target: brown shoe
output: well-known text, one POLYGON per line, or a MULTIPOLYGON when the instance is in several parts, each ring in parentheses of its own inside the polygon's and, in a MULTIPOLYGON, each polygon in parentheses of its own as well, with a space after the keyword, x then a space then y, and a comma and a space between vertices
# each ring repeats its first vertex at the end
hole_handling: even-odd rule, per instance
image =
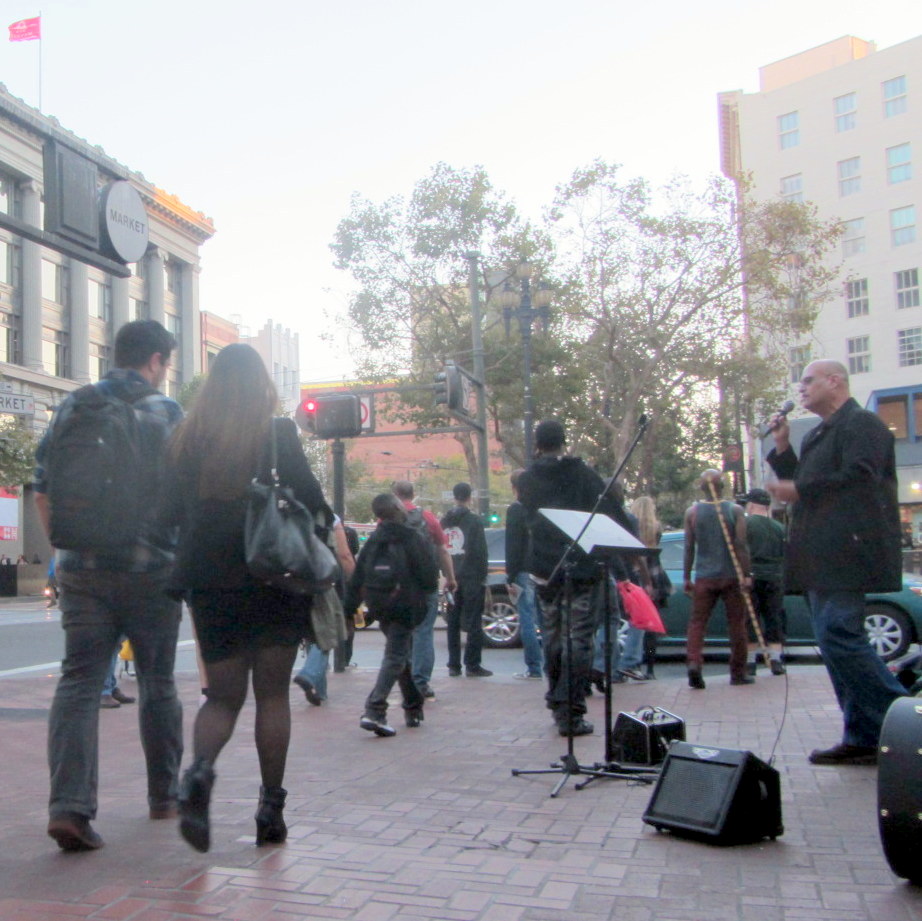
POLYGON ((67 812, 51 818, 47 830, 48 835, 54 839, 62 850, 72 852, 94 850, 103 847, 105 841, 93 830, 87 817, 67 812))
POLYGON ((112 698, 120 704, 131 704, 136 702, 136 697, 128 695, 121 691, 117 685, 113 690, 111 694, 112 698))
POLYGON ((122 705, 116 700, 112 694, 103 694, 101 696, 99 706, 104 709, 109 709, 118 708, 122 705))

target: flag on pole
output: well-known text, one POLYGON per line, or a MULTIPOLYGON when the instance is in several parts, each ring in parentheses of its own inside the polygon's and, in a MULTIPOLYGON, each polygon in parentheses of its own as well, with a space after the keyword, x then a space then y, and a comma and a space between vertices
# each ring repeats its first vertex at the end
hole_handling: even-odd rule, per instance
POLYGON ((9 39, 11 42, 35 40, 41 40, 41 16, 26 19, 15 22, 9 26, 9 39))

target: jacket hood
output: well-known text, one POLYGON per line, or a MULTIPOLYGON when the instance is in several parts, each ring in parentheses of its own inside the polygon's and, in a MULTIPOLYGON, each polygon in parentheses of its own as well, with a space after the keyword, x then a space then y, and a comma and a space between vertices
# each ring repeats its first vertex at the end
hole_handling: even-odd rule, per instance
POLYGON ((472 514, 471 510, 466 507, 456 506, 448 511, 443 518, 443 526, 451 527, 460 524, 464 519, 472 514))
POLYGON ((535 476, 547 481, 558 482, 571 480, 576 469, 584 467, 581 458, 572 456, 555 457, 549 456, 541 456, 534 461, 530 469, 535 476))

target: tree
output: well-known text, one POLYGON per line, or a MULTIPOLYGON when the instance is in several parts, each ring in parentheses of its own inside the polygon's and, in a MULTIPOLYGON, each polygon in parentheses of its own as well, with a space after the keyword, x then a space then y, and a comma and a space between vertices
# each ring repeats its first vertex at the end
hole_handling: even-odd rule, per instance
POLYGON ((0 424, 0 486, 8 489, 17 488, 32 481, 34 469, 37 440, 32 431, 24 429, 17 420, 7 416, 0 424))
MULTIPOLYGON (((785 348, 792 335, 802 335, 810 328, 821 305, 831 297, 837 272, 824 259, 841 234, 837 224, 819 222, 812 206, 786 201, 755 202, 724 180, 714 178, 701 193, 692 192, 686 180, 678 179, 656 192, 642 179, 621 182, 616 166, 598 160, 559 188, 549 219, 558 255, 562 306, 555 325, 583 384, 565 411, 574 426, 573 439, 595 446, 600 467, 612 467, 625 452, 642 413, 689 422, 719 415, 717 382, 732 386, 748 420, 760 402, 777 398, 771 384, 785 379, 785 348)), ((652 479, 654 456, 642 453, 634 467, 634 480, 646 486, 652 479)))

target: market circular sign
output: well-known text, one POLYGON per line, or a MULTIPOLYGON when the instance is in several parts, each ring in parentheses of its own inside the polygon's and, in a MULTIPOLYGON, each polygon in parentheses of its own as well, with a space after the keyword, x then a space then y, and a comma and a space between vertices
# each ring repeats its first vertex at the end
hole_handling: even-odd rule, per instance
POLYGON ((126 263, 135 263, 143 256, 147 249, 149 237, 149 227, 148 216, 143 202, 139 194, 128 181, 115 181, 106 186, 102 191, 100 198, 100 219, 103 241, 115 257, 126 263))

